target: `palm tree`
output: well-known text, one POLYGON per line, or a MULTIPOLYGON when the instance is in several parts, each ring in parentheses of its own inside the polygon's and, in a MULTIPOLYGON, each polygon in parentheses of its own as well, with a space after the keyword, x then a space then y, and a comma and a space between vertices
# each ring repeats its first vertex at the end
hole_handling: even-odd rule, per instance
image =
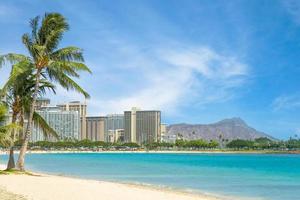
POLYGON ((0 145, 5 146, 7 146, 10 142, 11 138, 10 137, 10 133, 14 130, 18 130, 19 128, 20 127, 13 123, 7 124, 8 119, 7 121, 7 108, 2 102, 0 105, 0 145))
MULTIPOLYGON (((12 123, 18 123, 20 127, 24 127, 24 115, 28 114, 30 106, 30 102, 32 101, 32 94, 34 90, 35 82, 33 74, 33 69, 29 66, 23 66, 23 73, 13 77, 15 80, 8 80, 1 92, 6 98, 6 102, 10 105, 12 112, 12 123)), ((10 149, 9 154, 9 158, 7 166, 7 170, 15 168, 14 153, 14 142, 18 139, 23 140, 22 136, 24 135, 22 131, 15 132, 15 130, 11 132, 11 138, 9 147, 10 149)), ((45 137, 52 136, 58 138, 56 131, 50 127, 44 119, 36 112, 34 112, 33 119, 34 123, 40 126, 44 133, 45 137)), ((52 90, 55 94, 54 85, 46 81, 43 77, 40 82, 41 82, 39 89, 39 95, 41 96, 45 94, 47 89, 52 90)), ((13 66, 11 72, 12 75, 15 70, 15 66, 13 66)))
POLYGON ((35 87, 32 96, 32 101, 30 105, 27 128, 24 137, 17 164, 18 168, 23 171, 24 167, 25 156, 28 144, 29 138, 31 134, 33 126, 33 116, 34 116, 36 100, 38 95, 40 84, 42 74, 52 82, 56 82, 69 91, 71 89, 83 94, 87 99, 90 95, 76 83, 72 78, 80 78, 79 71, 85 71, 91 73, 90 69, 84 64, 84 60, 81 49, 73 46, 62 48, 58 48, 59 44, 62 39, 64 34, 69 28, 69 26, 65 18, 60 13, 46 13, 42 19, 38 16, 30 20, 31 33, 27 33, 23 35, 22 40, 29 53, 30 56, 26 56, 17 54, 8 54, 0 57, 0 66, 7 62, 13 63, 26 62, 34 67, 35 73, 35 87))
POLYGON ((4 124, 6 124, 7 110, 5 106, 6 105, 0 104, 0 144, 2 145, 6 145, 8 143, 9 139, 8 129, 9 129, 7 125, 4 124))

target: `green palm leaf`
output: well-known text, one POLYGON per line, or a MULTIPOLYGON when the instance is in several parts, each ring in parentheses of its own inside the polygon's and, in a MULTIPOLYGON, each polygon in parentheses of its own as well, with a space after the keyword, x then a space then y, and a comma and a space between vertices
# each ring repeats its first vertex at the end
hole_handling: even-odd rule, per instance
POLYGON ((33 119, 35 123, 39 125, 40 129, 41 128, 45 138, 48 138, 52 136, 53 137, 57 139, 59 138, 59 136, 55 130, 50 126, 49 125, 45 120, 39 113, 35 112, 34 111, 33 119))

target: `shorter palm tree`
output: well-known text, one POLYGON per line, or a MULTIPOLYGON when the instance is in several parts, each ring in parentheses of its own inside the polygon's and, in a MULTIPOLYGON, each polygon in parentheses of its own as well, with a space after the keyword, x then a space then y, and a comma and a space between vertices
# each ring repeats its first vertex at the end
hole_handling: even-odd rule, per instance
POLYGON ((0 145, 6 147, 4 146, 8 146, 11 142, 11 132, 13 132, 14 130, 18 130, 21 128, 17 125, 12 123, 8 124, 7 122, 8 122, 7 118, 8 116, 7 107, 3 104, 1 102, 0 107, 0 145))
MULTIPOLYGON (((35 88, 34 71, 30 64, 22 63, 21 65, 17 64, 12 66, 11 74, 9 79, 1 91, 3 96, 5 94, 6 102, 10 107, 12 111, 12 123, 17 123, 20 127, 24 127, 24 119, 29 115, 31 102, 32 102, 32 94, 35 88)), ((7 166, 7 169, 11 169, 15 168, 14 153, 14 147, 17 140, 24 141, 24 130, 15 131, 15 130, 11 132, 9 149, 9 158, 7 166)), ((58 138, 56 131, 51 127, 48 124, 38 113, 39 112, 34 112, 33 119, 34 123, 42 129, 45 139, 52 135, 54 138, 58 138)), ((47 89, 52 91, 55 93, 55 86, 42 77, 40 84, 38 96, 43 96, 46 92, 47 89)))
POLYGON ((1 104, 0 105, 0 143, 2 146, 6 145, 9 141, 9 130, 11 125, 6 125, 7 121, 7 109, 5 105, 1 104))

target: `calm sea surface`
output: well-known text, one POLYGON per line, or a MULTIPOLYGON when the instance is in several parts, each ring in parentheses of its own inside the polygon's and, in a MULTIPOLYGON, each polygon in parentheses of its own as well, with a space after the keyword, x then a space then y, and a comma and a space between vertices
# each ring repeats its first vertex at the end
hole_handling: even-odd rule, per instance
MULTIPOLYGON (((186 190, 194 192, 204 192, 217 194, 222 196, 243 198, 277 200, 296 200, 300 199, 300 155, 293 155, 229 154, 162 154, 140 153, 117 153, 83 154, 33 154, 27 156, 27 167, 29 170, 54 174, 73 176, 91 179, 135 183, 139 183, 170 187, 176 189, 186 190)), ((1 163, 8 158, 2 156, 0 161, 1 163)))

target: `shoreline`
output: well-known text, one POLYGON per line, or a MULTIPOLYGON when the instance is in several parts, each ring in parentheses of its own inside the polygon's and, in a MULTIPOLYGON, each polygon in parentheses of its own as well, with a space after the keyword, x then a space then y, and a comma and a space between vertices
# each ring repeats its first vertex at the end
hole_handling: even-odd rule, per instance
MULTIPOLYGON (((79 178, 77 177, 71 177, 63 175, 53 175, 42 173, 33 173, 33 175, 15 174, 5 175, 1 175, 0 184, 0 191, 11 197, 15 195, 15 199, 50 200, 63 200, 67 199, 78 200, 84 199, 89 200, 99 199, 95 196, 105 197, 105 200, 116 200, 123 199, 138 200, 142 199, 147 200, 153 200, 151 199, 161 200, 225 200, 234 198, 221 197, 217 195, 200 192, 192 192, 160 186, 135 183, 130 183, 114 182, 79 178), (49 193, 54 196, 49 197, 49 193), (60 188, 57 191, 56 188, 60 188), (23 185, 23 187, 19 186, 23 185)), ((0 169, 5 169, 4 165, 0 164, 0 169)))
MULTIPOLYGON (((205 150, 193 150, 189 151, 183 150, 182 151, 178 150, 153 150, 147 151, 143 150, 139 151, 94 151, 86 150, 88 151, 76 150, 30 150, 26 152, 28 153, 26 154, 57 154, 78 153, 96 153, 103 154, 107 153, 112 154, 122 154, 122 153, 126 154, 137 153, 148 153, 169 154, 300 154, 300 151, 272 151, 256 150, 235 151, 217 150, 213 150, 209 151, 205 150)), ((0 150, 0 155, 8 155, 8 151, 0 150)), ((20 151, 15 151, 16 154, 20 153, 18 152, 20 151)))

